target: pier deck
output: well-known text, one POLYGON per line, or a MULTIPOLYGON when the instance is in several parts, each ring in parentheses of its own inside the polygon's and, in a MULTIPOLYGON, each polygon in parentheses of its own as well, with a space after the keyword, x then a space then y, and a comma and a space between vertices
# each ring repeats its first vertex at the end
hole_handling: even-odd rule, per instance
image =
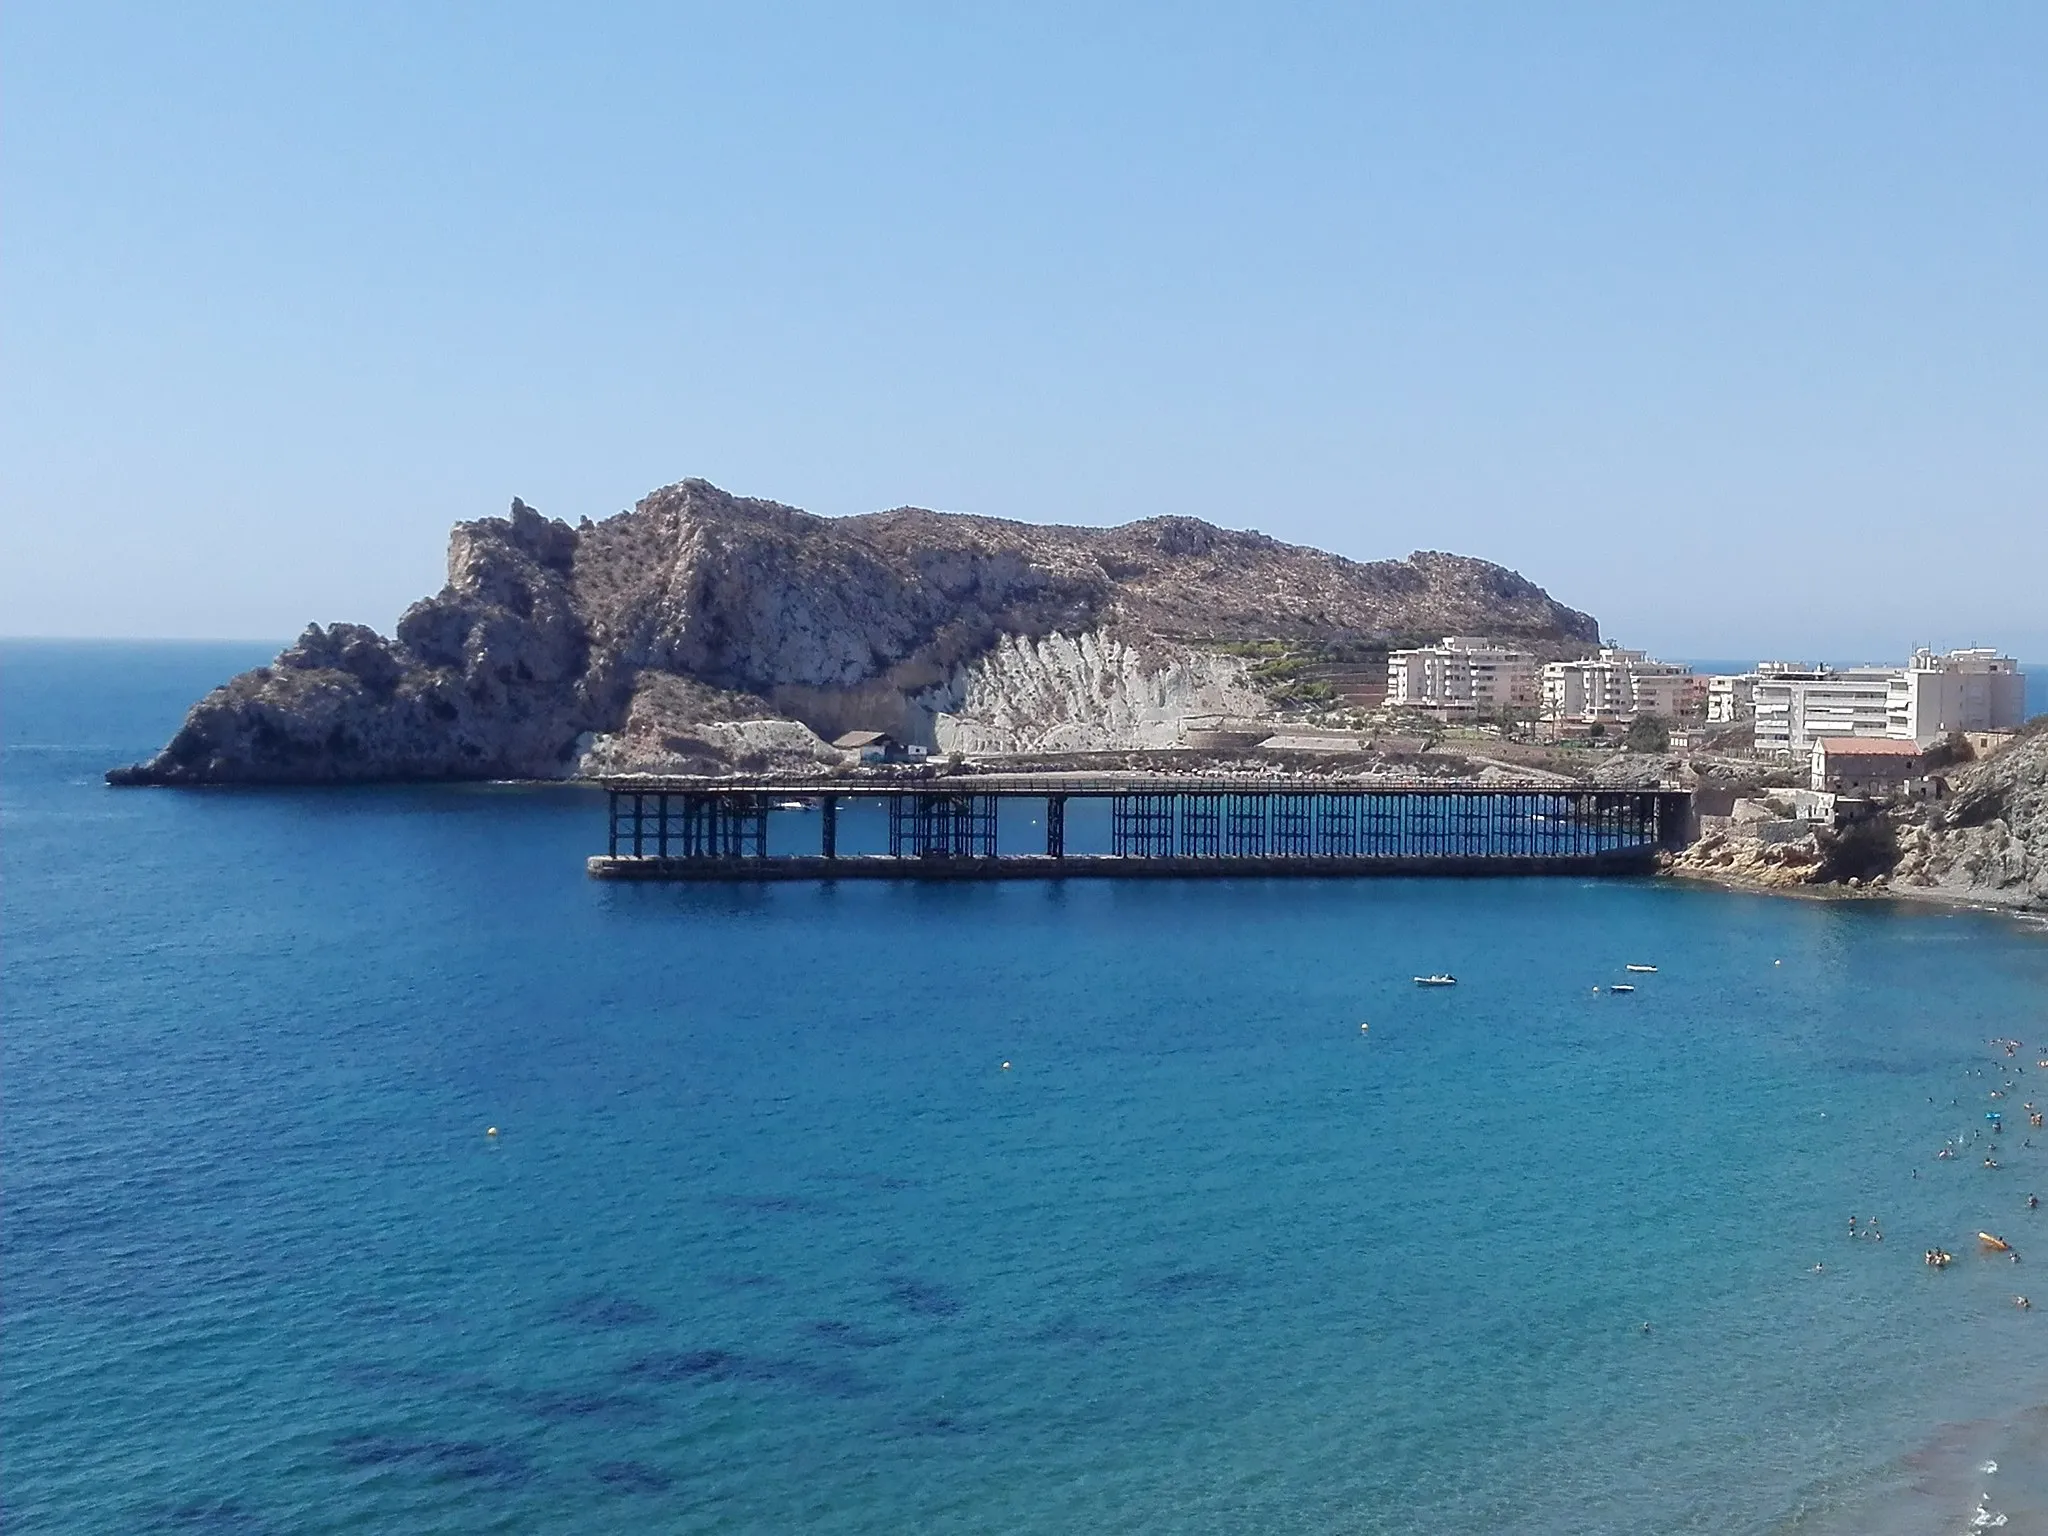
POLYGON ((606 779, 610 821, 607 851, 588 860, 591 876, 608 879, 737 881, 853 878, 974 879, 1639 873, 1652 866, 1657 850, 1683 847, 1689 835, 1691 796, 1684 791, 1561 787, 1333 783, 1199 776, 1033 774, 724 779, 629 776, 606 779), (886 840, 871 808, 875 850, 842 847, 842 816, 863 804, 886 813, 886 840), (812 850, 770 851, 770 818, 799 810, 812 850), (1015 825, 1018 801, 1036 812, 1026 829, 1015 825), (1078 837, 1077 802, 1094 812, 1078 837), (998 847, 1005 804, 1013 811, 998 847))

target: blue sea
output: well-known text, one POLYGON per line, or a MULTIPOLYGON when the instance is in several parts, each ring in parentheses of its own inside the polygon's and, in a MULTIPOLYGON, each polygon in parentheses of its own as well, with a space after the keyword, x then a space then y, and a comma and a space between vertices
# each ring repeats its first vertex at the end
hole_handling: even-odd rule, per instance
POLYGON ((2048 1280, 2032 1313, 2013 1304, 2048 1257, 2048 1142, 2020 1108, 2048 1083, 2048 933, 1991 913, 1759 897, 1656 881, 1362 881, 674 887, 591 882, 605 810, 587 791, 507 787, 183 792, 105 789, 100 772, 153 750, 194 697, 269 648, 18 644, 0 647, 0 1505, 9 1532, 1787 1532, 2044 1530, 2048 1508, 2048 1280), (2030 1263, 1980 1254, 1977 1231, 2003 1233, 2030 1263))

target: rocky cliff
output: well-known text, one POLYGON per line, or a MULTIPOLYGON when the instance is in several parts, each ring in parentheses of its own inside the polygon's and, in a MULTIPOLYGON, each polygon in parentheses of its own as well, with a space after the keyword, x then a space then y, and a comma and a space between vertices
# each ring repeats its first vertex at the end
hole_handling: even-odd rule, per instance
POLYGON ((1900 856, 1891 880, 1897 890, 2020 908, 2048 908, 2048 731, 2037 731, 1995 756, 1956 775, 1952 797, 1930 811, 1904 816, 1898 834, 1900 856))
POLYGON ((2038 731, 1986 761, 1955 772, 1949 797, 1934 803, 1907 803, 1839 830, 1761 816, 1725 818, 1666 866, 1674 873, 1762 886, 1851 886, 1903 895, 2025 909, 2048 909, 2048 730, 2038 731))
POLYGON ((151 761, 108 774, 114 783, 325 782, 403 779, 554 778, 626 768, 693 770, 834 761, 823 740, 850 729, 882 729, 930 745, 986 750, 1165 745, 1191 716, 1239 714, 1264 707, 1241 662, 1208 647, 1255 637, 1343 643, 1457 632, 1507 636, 1551 652, 1596 642, 1597 624, 1496 564, 1440 553, 1366 564, 1177 516, 1100 529, 1032 525, 911 509, 829 520, 690 480, 653 493, 627 513, 573 527, 514 502, 510 516, 456 525, 444 589, 407 609, 389 640, 360 625, 312 626, 271 665, 239 676, 197 703, 172 741, 151 761))

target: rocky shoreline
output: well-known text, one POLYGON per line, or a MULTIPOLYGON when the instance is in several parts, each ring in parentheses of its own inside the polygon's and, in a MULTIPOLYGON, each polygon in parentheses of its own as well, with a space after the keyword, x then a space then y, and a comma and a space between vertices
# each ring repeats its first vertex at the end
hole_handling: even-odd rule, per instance
POLYGON ((1808 831, 1785 821, 1711 826, 1692 846, 1665 861, 1664 873, 1753 891, 1845 897, 1887 897, 2027 913, 2048 911, 2048 730, 2037 729, 1985 762, 1971 764, 1953 775, 1949 796, 1935 803, 1898 805, 1869 820, 1841 829, 1817 826, 1808 831))

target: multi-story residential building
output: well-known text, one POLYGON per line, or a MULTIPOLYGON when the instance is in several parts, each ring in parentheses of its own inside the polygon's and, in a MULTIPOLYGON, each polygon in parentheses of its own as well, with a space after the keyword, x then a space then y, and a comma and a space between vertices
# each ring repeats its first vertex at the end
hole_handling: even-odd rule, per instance
POLYGON ((1685 678, 1680 707, 1683 717, 1690 720, 1705 720, 1707 705, 1712 679, 1707 676, 1688 672, 1685 678))
POLYGON ((1648 714, 1674 720, 1684 712, 1692 675, 1687 668, 1651 660, 1642 651, 1603 647, 1594 657, 1546 665, 1542 675, 1543 716, 1553 722, 1582 724, 1627 722, 1648 714))
POLYGON ((1729 724, 1750 718, 1754 712, 1754 690, 1758 675, 1752 673, 1732 675, 1717 675, 1707 679, 1706 718, 1709 724, 1729 724))
POLYGON ((1890 688, 1896 669, 1872 667, 1837 669, 1821 665, 1808 668, 1786 663, 1761 663, 1753 689, 1754 747, 1759 754, 1808 756, 1815 738, 1886 738, 1890 688))
POLYGON ((1906 668, 1893 675, 1887 703, 1887 735, 1926 747, 1953 731, 2004 731, 2022 723, 2025 716, 2025 681, 2015 660, 1988 648, 1953 650, 1941 655, 1922 647, 1915 651, 1906 668))
POLYGON ((1818 738, 1883 739, 1912 743, 1923 749, 1953 731, 1997 731, 2018 726, 2025 714, 2024 679, 2014 659, 1987 648, 1936 653, 1922 648, 1905 667, 1834 668, 1782 663, 1760 663, 1753 687, 1755 749, 1759 754, 1807 756, 1818 738))
POLYGON ((1450 636, 1433 646, 1389 652, 1386 706, 1420 711, 1446 718, 1510 709, 1534 709, 1539 699, 1537 667, 1533 657, 1483 638, 1450 636))

